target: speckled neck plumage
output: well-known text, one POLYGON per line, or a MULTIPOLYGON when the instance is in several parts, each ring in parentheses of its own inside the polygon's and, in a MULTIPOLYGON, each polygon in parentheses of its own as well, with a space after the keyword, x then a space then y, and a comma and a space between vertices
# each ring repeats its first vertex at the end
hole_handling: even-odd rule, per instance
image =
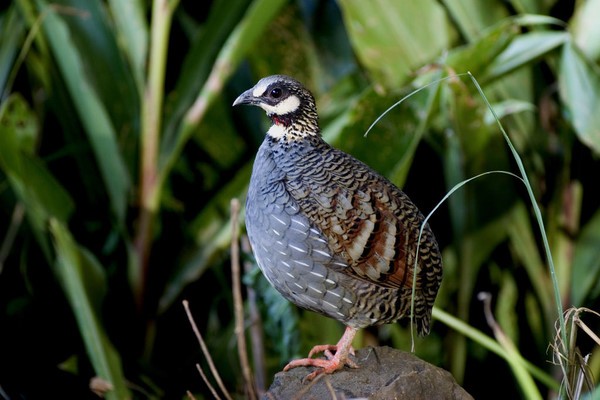
POLYGON ((320 137, 321 133, 318 121, 318 116, 314 99, 309 93, 299 93, 298 96, 301 96, 301 102, 297 109, 287 114, 281 115, 267 113, 273 124, 267 133, 272 138, 278 141, 286 142, 295 141, 300 141, 304 139, 308 136, 316 136, 320 137))

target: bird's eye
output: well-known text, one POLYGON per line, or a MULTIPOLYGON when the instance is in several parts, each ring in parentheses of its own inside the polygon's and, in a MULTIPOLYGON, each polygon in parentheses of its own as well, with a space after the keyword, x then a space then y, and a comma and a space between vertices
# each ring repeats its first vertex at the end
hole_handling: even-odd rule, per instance
POLYGON ((276 98, 277 98, 281 97, 282 93, 283 93, 281 88, 275 87, 277 88, 273 88, 270 93, 271 97, 276 98))

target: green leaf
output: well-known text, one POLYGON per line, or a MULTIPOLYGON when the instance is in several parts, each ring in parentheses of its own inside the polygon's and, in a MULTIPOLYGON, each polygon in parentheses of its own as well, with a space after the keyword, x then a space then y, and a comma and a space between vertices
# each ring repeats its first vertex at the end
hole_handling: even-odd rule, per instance
MULTIPOLYGON (((418 143, 423 136, 415 133, 419 124, 415 110, 417 102, 420 106, 422 99, 416 96, 390 112, 375 125, 366 138, 365 135, 371 123, 394 102, 393 98, 403 97, 395 93, 395 96, 379 96, 371 86, 348 109, 348 114, 344 120, 344 125, 334 139, 332 144, 367 164, 384 176, 390 177, 396 184, 402 186, 404 183, 405 173, 395 177, 391 177, 400 169, 404 168, 407 172, 418 143)), ((330 131, 323 134, 331 135, 330 131)), ((420 94, 427 95, 427 91, 420 94)))
MULTIPOLYGON (((513 99, 503 101, 492 104, 498 118, 502 119, 507 116, 527 111, 531 112, 535 112, 536 109, 534 105, 530 102, 513 99)), ((493 124, 495 120, 493 115, 487 110, 484 120, 486 124, 491 125, 493 124)))
POLYGON ((441 2, 445 5, 461 33, 466 37, 469 42, 473 41, 480 37, 480 34, 490 26, 507 16, 507 12, 502 2, 491 0, 483 2, 479 0, 444 0, 441 2))
MULTIPOLYGON (((0 111, 1 128, 6 136, 0 140, 8 140, 13 142, 13 150, 17 150, 32 155, 37 144, 39 129, 37 118, 23 97, 19 93, 14 93, 2 105, 0 111)), ((5 157, 13 157, 17 154, 9 154, 4 150, 5 157)))
MULTIPOLYGON (((131 63, 126 52, 129 48, 125 47, 125 43, 119 31, 115 32, 114 28, 119 18, 128 18, 129 29, 138 29, 134 16, 128 15, 121 15, 114 20, 109 19, 110 15, 102 1, 94 0, 53 0, 51 8, 55 10, 54 16, 59 16, 69 34, 69 41, 62 44, 67 47, 73 46, 73 55, 77 55, 77 62, 81 65, 83 75, 105 109, 119 138, 135 136, 131 132, 137 132, 136 128, 139 123, 139 107, 143 86, 137 86, 141 83, 135 81, 131 63)), ((136 42, 136 51, 144 51, 146 45, 136 42)), ((136 0, 123 2, 123 8, 132 7, 136 0)), ((144 57, 142 67, 144 68, 140 73, 144 73, 146 61, 144 57)), ((121 14, 126 10, 118 10, 121 14)), ((143 34, 143 29, 139 33, 143 34)), ((56 53, 52 44, 52 49, 56 53)))
POLYGON ((600 74, 598 68, 592 65, 575 47, 570 40, 563 47, 560 62, 560 73, 558 77, 561 99, 567 106, 570 113, 570 120, 580 140, 593 150, 596 154, 600 154, 600 107, 600 74))
POLYGON ((568 33, 564 32, 544 31, 535 31, 529 33, 518 35, 510 44, 492 63, 489 68, 489 75, 494 78, 501 76, 531 62, 564 44, 568 39, 568 33))
POLYGON ((148 46, 148 26, 145 17, 145 13, 144 2, 137 0, 130 0, 126 1, 118 0, 109 0, 109 5, 118 30, 117 34, 123 47, 128 59, 140 93, 144 85, 144 78, 146 69, 146 65, 148 46))
POLYGON ((577 47, 585 54, 588 59, 598 61, 600 58, 600 25, 598 22, 600 19, 600 0, 587 0, 585 1, 576 2, 576 9, 574 15, 569 23, 570 29, 577 47))
POLYGON ((4 13, 0 15, 0 101, 3 101, 5 96, 7 96, 6 89, 11 89, 6 87, 8 83, 10 86, 9 77, 14 67, 14 62, 19 50, 22 46, 21 42, 25 32, 25 26, 16 11, 16 5, 13 3, 4 13))
POLYGON ((89 139, 106 187, 111 202, 111 206, 117 218, 122 221, 125 215, 127 197, 130 187, 129 175, 125 167, 117 142, 117 135, 104 105, 90 83, 84 69, 80 53, 74 43, 65 23, 43 0, 37 0, 38 6, 42 13, 46 13, 43 24, 45 34, 69 91, 89 139))
POLYGON ((513 343, 518 343, 519 337, 519 326, 518 315, 513 311, 517 308, 517 304, 520 296, 513 271, 508 270, 500 271, 500 289, 497 295, 495 310, 496 319, 504 332, 513 343))
POLYGON ((165 127, 160 150, 163 155, 170 152, 175 144, 176 134, 182 119, 203 86, 218 54, 228 36, 235 27, 248 4, 248 0, 215 1, 204 27, 191 38, 192 44, 185 56, 175 89, 168 99, 168 103, 166 107, 165 127))
POLYGON ((18 196, 26 205, 35 226, 42 231, 48 218, 53 217, 65 223, 74 208, 74 203, 69 195, 38 158, 33 154, 34 146, 38 133, 38 126, 36 117, 23 98, 19 95, 13 95, 0 107, 0 166, 8 176, 13 187, 18 196))
POLYGON ((596 211, 594 215, 584 227, 576 241, 573 258, 573 267, 572 278, 571 299, 573 306, 580 307, 585 305, 585 301, 593 288, 597 283, 600 276, 600 238, 600 211, 596 211))
POLYGON ((196 245, 192 252, 183 260, 179 263, 166 283, 164 292, 159 302, 159 313, 166 311, 188 284, 199 279, 213 263, 218 254, 228 249, 231 241, 231 230, 229 222, 229 206, 231 198, 244 198, 251 171, 252 164, 246 164, 239 172, 222 190, 217 193, 190 225, 191 233, 194 237, 196 245))
POLYGON ((132 397, 126 387, 119 355, 110 342, 99 320, 100 308, 105 292, 106 282, 102 268, 94 257, 84 249, 78 246, 65 226, 53 218, 50 222, 50 229, 56 254, 55 271, 62 285, 63 289, 72 308, 89 357, 98 377, 110 383, 113 388, 104 395, 108 399, 124 399, 132 397))
POLYGON ((187 111, 176 132, 172 138, 172 145, 163 147, 159 156, 160 172, 159 182, 164 182, 178 158, 183 148, 201 121, 209 107, 221 94, 222 87, 258 40, 277 13, 286 2, 282 0, 256 0, 251 4, 246 13, 233 30, 221 48, 213 65, 209 75, 194 103, 187 111))
POLYGON ((23 106, 24 100, 18 95, 13 95, 5 102, 0 106, 0 166, 8 175, 11 171, 15 174, 20 174, 21 169, 19 157, 19 153, 21 150, 21 144, 19 140, 21 129, 19 128, 31 123, 32 119, 32 115, 30 114, 27 105, 23 106))
POLYGON ((409 75, 424 65, 437 59, 449 46, 455 34, 441 5, 435 0, 409 1, 381 0, 369 2, 352 0, 340 0, 340 4, 347 30, 358 58, 370 74, 375 83, 389 89, 400 87, 407 82, 409 75))
POLYGON ((468 45, 452 49, 449 53, 446 60, 446 64, 459 73, 469 71, 480 79, 485 80, 487 75, 486 71, 489 67, 491 60, 494 60, 501 52, 505 50, 512 40, 518 35, 519 31, 518 27, 509 20, 504 20, 495 26, 485 31, 485 33, 478 36, 478 38, 468 45))

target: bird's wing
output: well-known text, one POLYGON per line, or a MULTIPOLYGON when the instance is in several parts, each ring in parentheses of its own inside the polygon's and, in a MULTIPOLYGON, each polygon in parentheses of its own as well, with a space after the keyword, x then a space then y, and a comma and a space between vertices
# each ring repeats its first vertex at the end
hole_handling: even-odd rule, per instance
MULTIPOLYGON (((384 287, 413 287, 414 263, 419 232, 423 217, 415 206, 405 194, 383 178, 359 164, 355 164, 350 168, 337 167, 325 172, 321 177, 326 184, 316 181, 310 176, 305 176, 302 182, 288 182, 287 189, 291 195, 296 200, 307 219, 329 244, 330 248, 337 257, 342 259, 346 265, 327 265, 339 271, 384 287)), ((427 268, 431 260, 426 259, 433 253, 433 258, 437 257, 437 246, 430 230, 426 227, 421 238, 419 268, 427 268)), ((416 278, 419 285, 420 277, 416 278)))

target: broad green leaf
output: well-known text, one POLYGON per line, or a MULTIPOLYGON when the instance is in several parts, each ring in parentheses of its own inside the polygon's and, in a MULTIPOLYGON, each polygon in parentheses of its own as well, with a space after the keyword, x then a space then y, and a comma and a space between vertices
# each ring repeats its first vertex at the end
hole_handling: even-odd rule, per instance
POLYGON ((38 229, 43 230, 48 218, 53 217, 65 223, 73 210, 74 204, 69 195, 46 168, 40 160, 33 154, 34 146, 38 133, 37 119, 35 115, 20 95, 13 95, 0 107, 0 166, 9 177, 15 191, 20 198, 26 205, 31 218, 38 218, 34 223, 38 229))
MULTIPOLYGON (((409 100, 390 112, 375 125, 366 138, 364 135, 372 122, 392 104, 395 98, 400 98, 400 95, 390 96, 379 96, 373 88, 369 88, 349 107, 347 116, 344 121, 345 125, 332 144, 359 159, 381 174, 395 181, 394 183, 401 186, 404 184, 404 179, 398 181, 391 176, 401 165, 409 169, 416 146, 412 141, 419 141, 422 136, 416 134, 419 122, 416 107, 412 107, 409 100)), ((414 96, 412 106, 418 101, 414 96)), ((421 95, 427 95, 424 91, 421 95)))
POLYGON ((363 66, 369 73, 374 83, 388 89, 399 88, 406 83, 411 73, 440 57, 443 51, 447 49, 455 35, 443 8, 438 2, 431 0, 424 0, 417 2, 409 0, 398 1, 390 0, 380 0, 367 2, 354 0, 341 0, 339 3, 343 14, 346 27, 356 53, 363 66))
POLYGON ((127 197, 130 187, 130 178, 124 164, 117 142, 117 135, 105 107, 89 82, 82 63, 81 56, 64 22, 43 0, 36 0, 38 6, 42 13, 46 13, 43 24, 45 34, 69 91, 89 139, 108 193, 113 211, 119 220, 124 220, 127 197))
MULTIPOLYGON (((32 155, 37 144, 39 129, 37 117, 25 100, 20 94, 16 93, 10 96, 0 107, 0 116, 2 123, 1 127, 6 137, 0 140, 9 140, 14 141, 15 149, 26 154, 32 155)), ((13 157, 17 154, 7 154, 8 152, 4 151, 5 157, 13 157)))
MULTIPOLYGON (((54 16, 60 16, 60 20, 68 31, 69 41, 63 44, 66 48, 72 46, 73 55, 77 57, 77 61, 81 66, 83 75, 105 109, 111 121, 118 139, 122 142, 124 138, 136 138, 140 104, 142 89, 134 79, 133 68, 127 57, 126 49, 119 30, 115 31, 114 21, 109 19, 109 14, 104 2, 96 0, 53 0, 51 8, 55 9, 54 16)), ((127 17, 131 29, 137 29, 135 17, 122 15, 118 18, 127 17)), ((132 7, 136 0, 122 2, 124 8, 132 7)), ((144 51, 144 46, 137 45, 136 51, 144 51)), ((121 143, 123 148, 130 143, 121 143)), ((65 70, 61 68, 63 75, 65 70)))
POLYGON ((588 0, 576 2, 576 9, 574 14, 569 23, 570 29, 577 47, 585 54, 588 59, 598 61, 600 58, 600 24, 597 22, 600 21, 600 0, 588 0))
POLYGON ((173 146, 165 146, 165 151, 161 151, 159 159, 160 173, 159 181, 164 183, 183 148, 204 116, 211 104, 220 96, 223 85, 257 42, 272 19, 286 2, 282 0, 256 0, 251 4, 246 13, 233 30, 219 52, 208 77, 192 106, 188 109, 175 134, 172 139, 173 146))
POLYGON ((514 271, 506 269, 501 271, 500 283, 500 289, 497 295, 497 299, 493 299, 496 305, 494 314, 499 324, 504 332, 513 342, 518 343, 519 339, 519 316, 513 311, 517 308, 517 303, 521 300, 519 294, 517 285, 515 281, 515 276, 514 271))
POLYGON ((134 76, 141 94, 142 89, 144 86, 144 79, 146 68, 146 60, 148 48, 148 28, 145 16, 145 2, 138 0, 130 0, 126 1, 118 0, 110 0, 109 4, 118 32, 118 36, 129 61, 134 76))
POLYGON ((21 41, 25 34, 25 26, 21 20, 16 10, 16 5, 12 4, 3 14, 0 14, 0 101, 4 101, 4 97, 9 95, 5 92, 7 88, 6 85, 11 83, 8 81, 14 66, 14 62, 21 46, 21 41))
MULTIPOLYGON (((230 117, 231 104, 225 101, 221 98, 214 103, 210 111, 203 120, 197 131, 191 140, 208 155, 207 159, 195 161, 199 164, 210 164, 209 168, 216 169, 217 175, 219 170, 230 168, 243 157, 243 153, 246 149, 246 145, 242 137, 240 137, 234 126, 230 117), (220 132, 216 136, 215 132, 220 132)), ((204 188, 211 190, 210 184, 206 184, 204 188)), ((221 176, 216 176, 219 181, 221 176)))
POLYGON ((479 0, 443 0, 442 2, 447 8, 449 13, 452 17, 461 33, 466 37, 468 42, 478 39, 483 31, 508 15, 508 14, 502 1, 490 0, 483 2, 479 0))
POLYGON ((551 296, 551 283, 547 274, 545 265, 541 257, 539 249, 535 239, 530 217, 523 203, 519 202, 513 210, 509 218, 506 222, 505 228, 508 232, 511 243, 511 248, 526 270, 530 280, 546 315, 551 318, 550 314, 553 309, 553 300, 551 296))
POLYGON ((560 73, 558 77, 561 98, 568 108, 570 120, 580 140, 593 150, 596 154, 600 154, 600 107, 600 69, 589 62, 575 46, 570 40, 563 47, 560 62, 560 73))
POLYGON ((24 155, 21 161, 22 170, 21 181, 26 188, 28 195, 35 196, 30 199, 30 205, 44 210, 46 218, 53 217, 65 223, 74 209, 75 203, 59 182, 52 175, 38 158, 24 155))
POLYGON ((495 59, 511 42, 519 34, 519 28, 509 20, 503 20, 502 22, 484 32, 475 39, 469 44, 465 46, 455 48, 450 51, 445 61, 448 66, 458 73, 469 71, 480 80, 485 81, 488 74, 486 72, 489 67, 491 61, 495 59))
MULTIPOLYGON (((492 106, 498 118, 502 119, 507 116, 527 111, 531 112, 535 112, 536 108, 532 103, 524 101, 513 99, 507 100, 492 104, 492 106)), ((484 119, 486 124, 491 125, 495 123, 495 119, 493 115, 488 110, 485 115, 484 119)))
POLYGON ((534 14, 528 13, 530 14, 522 14, 511 18, 514 22, 521 26, 549 25, 554 25, 565 28, 566 24, 560 19, 545 15, 534 14))
POLYGON ((203 86, 217 56, 229 34, 238 22, 241 16, 248 5, 248 0, 234 0, 232 1, 217 1, 213 3, 208 19, 201 29, 190 39, 192 43, 190 48, 186 55, 173 92, 167 99, 164 134, 161 140, 161 157, 170 152, 175 144, 176 135, 182 119, 203 86))
POLYGON ((547 14, 548 9, 551 5, 552 1, 540 0, 510 0, 510 2, 516 11, 521 14, 547 14))
POLYGON ((518 35, 502 53, 495 59, 489 67, 489 75, 493 78, 497 78, 533 61, 564 44, 568 39, 568 33, 560 31, 559 32, 551 31, 535 31, 529 33, 518 35))
MULTIPOLYGON (((441 98, 444 98, 447 104, 448 114, 448 122, 452 130, 452 134, 457 135, 460 143, 456 144, 462 153, 456 156, 456 160, 457 164, 452 167, 455 170, 464 164, 464 159, 471 160, 480 155, 488 144, 489 140, 495 137, 497 138, 496 130, 485 124, 484 118, 486 110, 480 98, 472 93, 462 82, 451 82, 447 85, 443 86, 442 93, 447 94, 441 98)), ((454 184, 461 180, 451 181, 454 184)))
POLYGON ((67 298, 72 308, 90 359, 97 376, 110 383, 114 387, 104 395, 108 399, 124 399, 132 397, 126 386, 119 355, 109 340, 99 319, 101 304, 104 296, 106 283, 103 271, 95 257, 77 244, 66 227, 53 218, 50 222, 50 229, 56 254, 55 271, 61 283, 67 298))
POLYGON ((585 305, 584 301, 587 299, 590 292, 599 281, 600 275, 600 211, 596 211, 594 215, 584 227, 576 241, 573 257, 573 265, 571 295, 571 302, 576 307, 580 307, 585 305))
MULTIPOLYGON (((356 86, 344 84, 339 96, 328 100, 345 110, 326 126, 322 131, 325 140, 369 165, 398 186, 402 187, 409 172, 414 154, 426 131, 427 124, 432 114, 439 87, 434 81, 440 76, 437 72, 427 77, 432 83, 415 90, 394 91, 384 96, 377 93, 374 87, 369 87, 357 95, 350 95, 346 92, 349 86, 356 88, 356 86)), ((337 106, 329 106, 331 111, 337 106)))
MULTIPOLYGON (((30 112, 22 97, 18 95, 13 95, 0 105, 0 167, 7 173, 12 172, 15 174, 21 174, 21 168, 19 154, 21 150, 20 136, 22 136, 20 127, 32 124, 37 125, 35 118, 30 112)), ((25 128, 26 132, 30 128, 25 128)))
POLYGON ((229 222, 229 205, 232 198, 244 199, 251 172, 251 163, 242 168, 234 179, 230 182, 218 193, 212 199, 190 225, 191 233, 194 237, 196 245, 185 258, 172 266, 173 273, 168 280, 159 302, 158 313, 164 313, 177 298, 185 287, 192 282, 198 280, 212 264, 219 253, 223 252, 230 246, 231 238, 231 230, 229 222))

